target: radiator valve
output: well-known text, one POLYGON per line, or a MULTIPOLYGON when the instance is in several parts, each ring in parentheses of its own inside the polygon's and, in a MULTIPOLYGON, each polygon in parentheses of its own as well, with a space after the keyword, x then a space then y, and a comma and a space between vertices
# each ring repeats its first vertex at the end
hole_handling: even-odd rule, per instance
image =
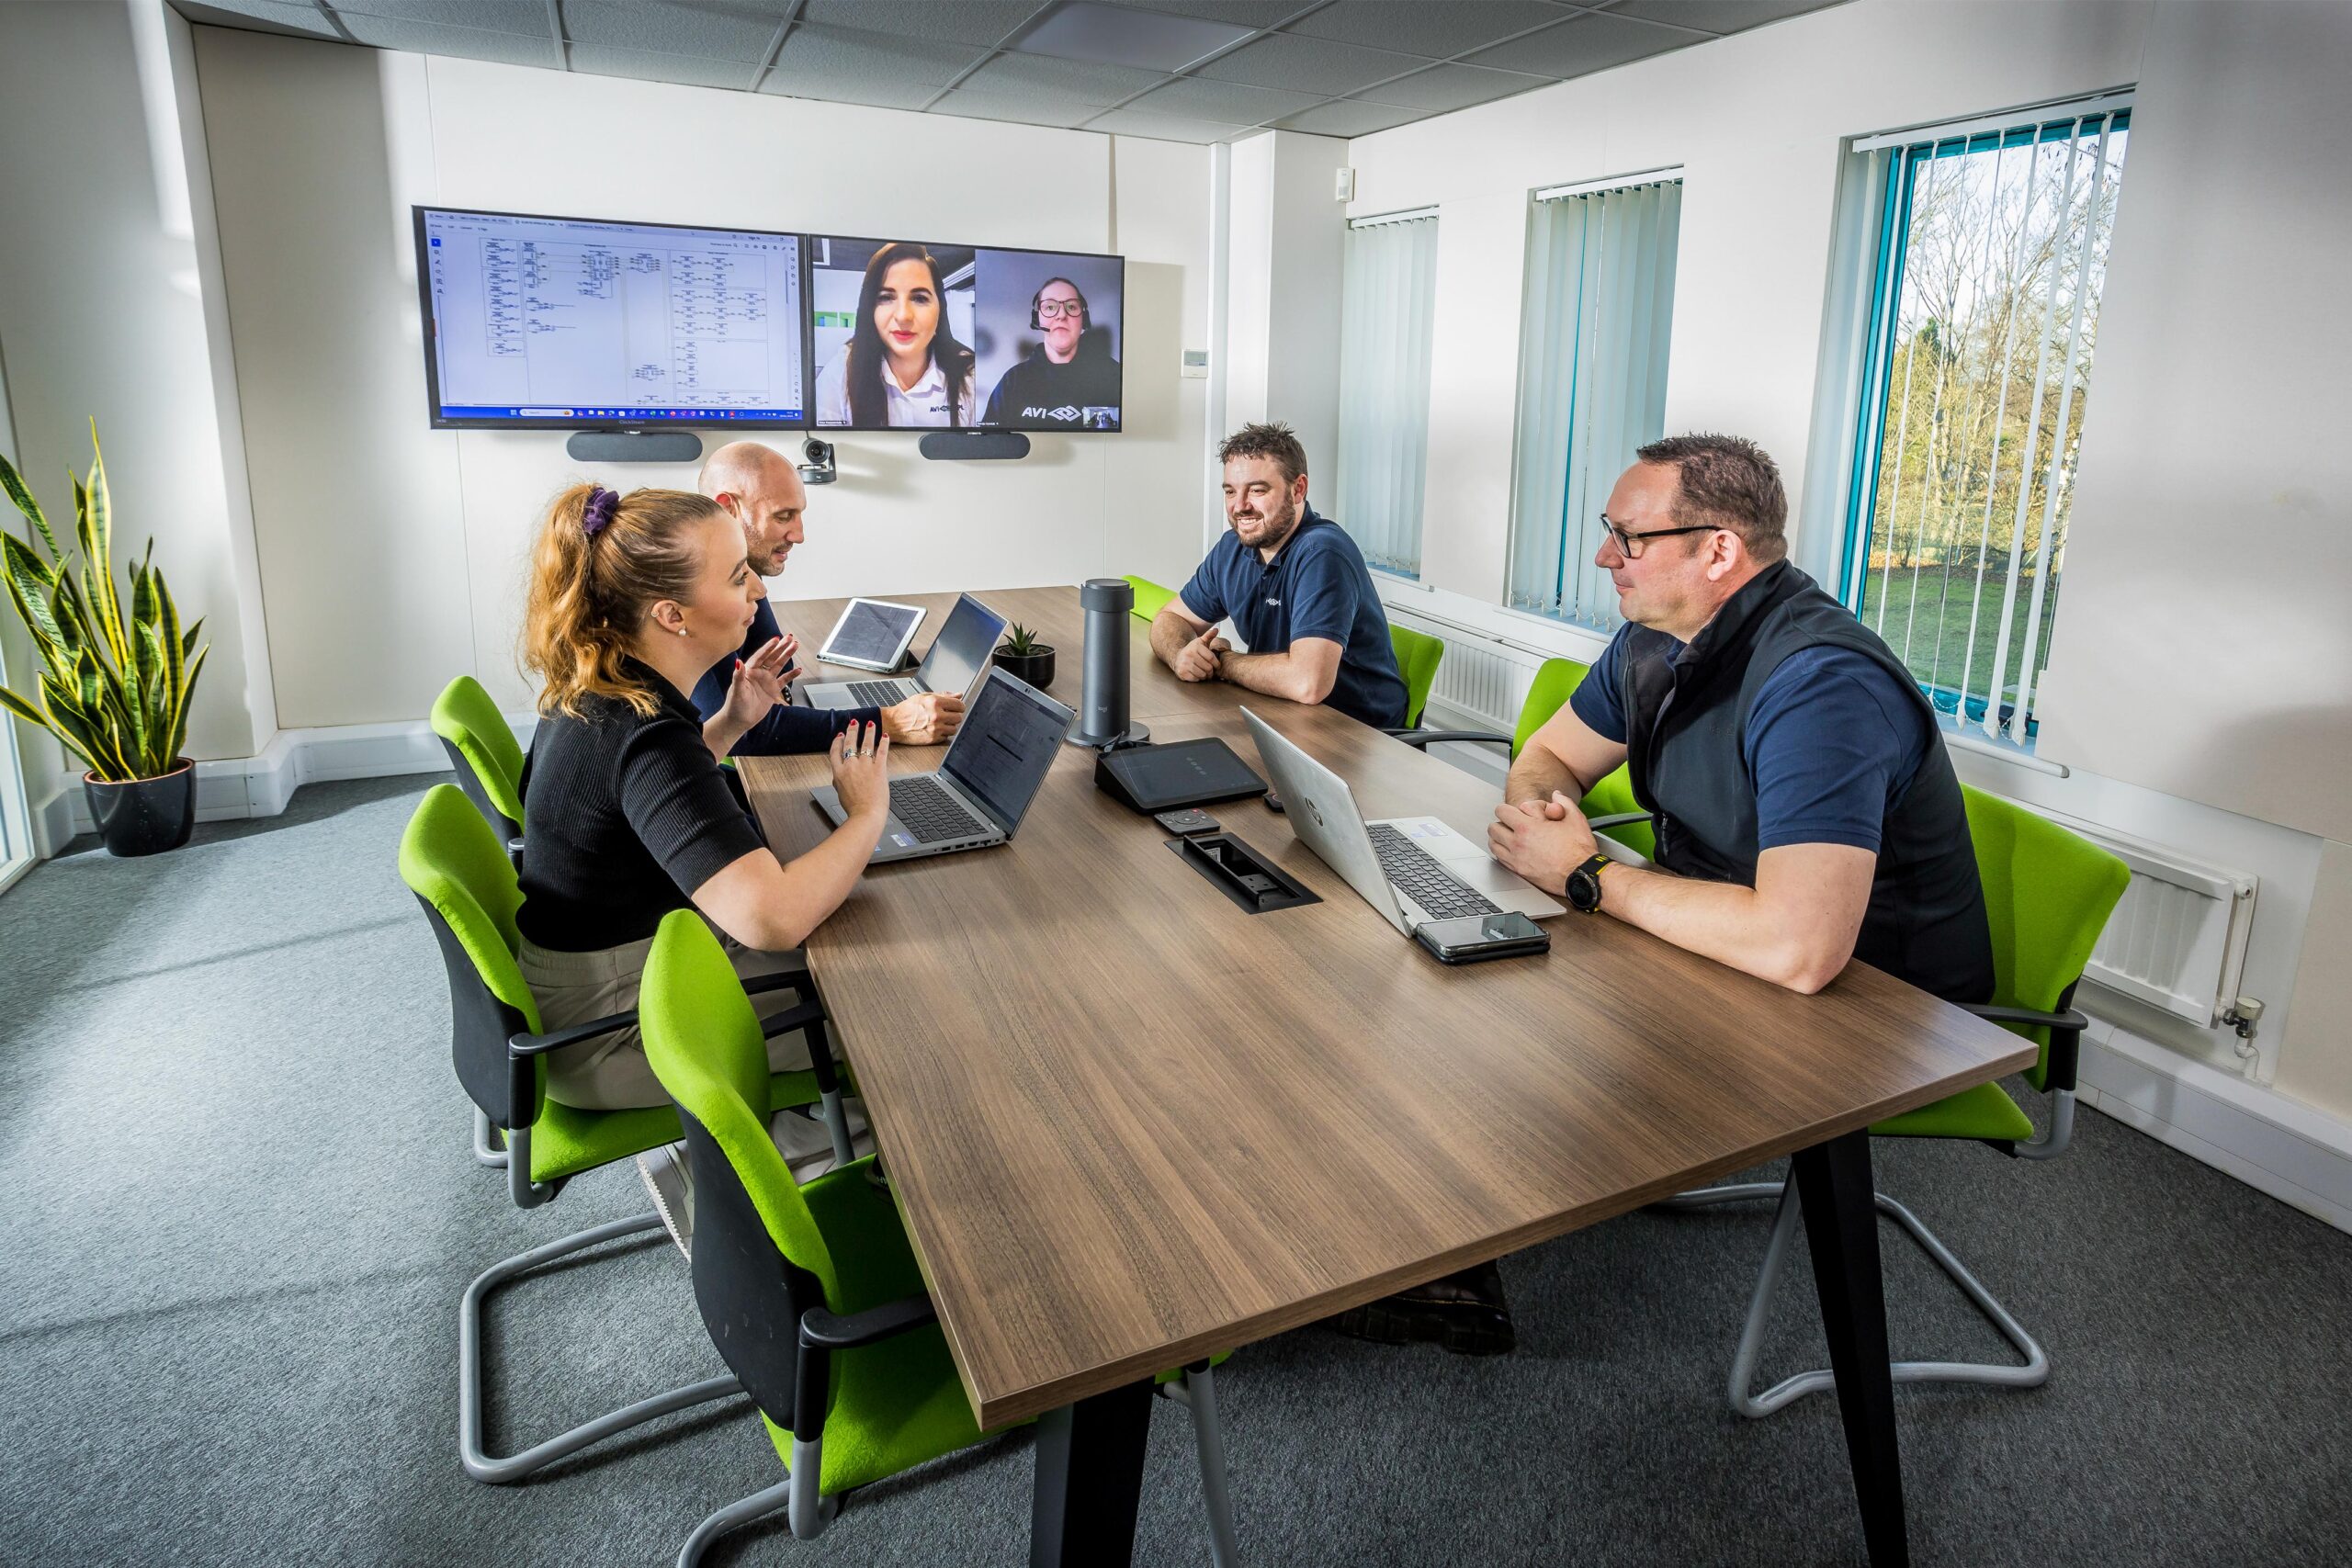
POLYGON ((2221 1017, 2221 1021, 2232 1027, 2238 1038, 2234 1048, 2239 1057, 2251 1060, 2256 1055, 2252 1042, 2266 1005, 2260 998, 2240 995, 2221 1017))

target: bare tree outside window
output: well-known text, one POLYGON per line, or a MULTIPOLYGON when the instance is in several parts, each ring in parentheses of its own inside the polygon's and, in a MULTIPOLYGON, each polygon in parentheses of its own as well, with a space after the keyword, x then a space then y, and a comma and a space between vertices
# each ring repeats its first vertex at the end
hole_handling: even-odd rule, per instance
POLYGON ((1888 261, 1894 296, 1882 321, 1873 400, 1864 417, 1875 427, 1875 458, 1856 602, 1857 612, 1902 657, 1939 710, 2022 744, 2032 733, 2031 706, 2055 615, 2078 446, 2097 344, 2098 307, 2128 141, 2127 110, 1904 149, 1892 179, 1891 220, 1903 227, 1888 261))

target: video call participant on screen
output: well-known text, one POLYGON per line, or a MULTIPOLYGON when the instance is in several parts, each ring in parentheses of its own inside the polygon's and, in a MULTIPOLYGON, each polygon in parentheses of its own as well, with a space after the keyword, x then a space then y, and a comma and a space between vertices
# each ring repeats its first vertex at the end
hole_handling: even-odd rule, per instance
POLYGON ((1176 598, 1159 612, 1149 629, 1153 651, 1183 681, 1223 680, 1260 693, 1306 704, 1327 704, 1371 726, 1397 728, 1406 721, 1407 696, 1381 604, 1361 551, 1346 532, 1308 506, 1305 451, 1286 424, 1247 424, 1220 446, 1227 530, 1176 598), (1251 651, 1235 652, 1215 629, 1228 615, 1251 651))
POLYGON ((940 265, 921 243, 902 242, 884 245, 875 253, 865 268, 851 339, 817 377, 815 420, 819 425, 875 429, 888 427, 961 427, 975 423, 974 351, 956 339, 946 316, 940 265))
MULTIPOLYGON (((806 489, 793 463, 761 442, 744 441, 727 444, 706 458, 696 487, 741 524, 749 565, 757 577, 780 576, 791 550, 805 539, 806 489)), ((853 726, 878 724, 894 744, 921 746, 941 744, 950 739, 961 724, 965 707, 963 694, 923 693, 887 708, 814 709, 792 705, 787 686, 785 699, 770 709, 734 744, 735 756, 808 753, 825 750, 841 732, 853 726)), ((763 593, 740 648, 705 671, 690 695, 706 720, 718 715, 728 701, 735 669, 759 660, 771 645, 782 643, 780 669, 788 681, 798 651, 797 638, 782 635, 763 593)))
POLYGON ((1032 297, 1030 324, 1043 338, 1028 355, 1003 373, 990 395, 983 423, 1022 429, 1115 428, 1122 390, 1120 362, 1106 352, 1085 352, 1085 338, 1091 323, 1086 298, 1069 279, 1057 276, 1047 279, 1032 297))
MULTIPOLYGON (((766 847, 735 771, 719 766, 738 738, 779 699, 780 650, 772 649, 739 668, 723 710, 705 720, 684 694, 705 671, 739 647, 764 591, 744 555, 742 529, 709 499, 682 491, 642 488, 625 496, 585 483, 560 494, 542 523, 533 554, 524 641, 525 663, 543 682, 523 790, 531 839, 521 877, 519 964, 549 1030, 632 1007, 654 932, 665 913, 695 908, 715 927, 737 972, 746 976, 803 967, 795 951, 852 890, 888 818, 887 739, 870 725, 841 735, 829 756, 849 819, 816 847, 786 864, 766 847)), ((550 1055, 546 1092, 560 1102, 604 1110, 668 1104, 633 1026, 550 1055)), ((808 1043, 795 1031, 768 1043, 774 1070, 806 1069, 808 1043)))
POLYGON ((1511 771, 1489 838, 1497 859, 1535 885, 1726 964, 1801 992, 1816 992, 1857 957, 1952 1002, 1982 1002, 1992 994, 1993 964, 1987 914, 1960 787, 1928 703, 1903 662, 1848 609, 1785 558, 1786 493, 1771 458, 1745 439, 1701 434, 1645 445, 1610 494, 1596 564, 1611 573, 1626 622, 1561 710, 1532 737, 1511 771), (1589 787, 1629 760, 1635 796, 1655 813, 1656 870, 1602 861, 1577 803, 1589 787))

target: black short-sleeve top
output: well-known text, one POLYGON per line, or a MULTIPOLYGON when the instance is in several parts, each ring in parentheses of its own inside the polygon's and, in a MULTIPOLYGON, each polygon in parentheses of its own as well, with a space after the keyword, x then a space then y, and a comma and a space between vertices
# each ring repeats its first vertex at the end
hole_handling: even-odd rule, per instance
POLYGON ((715 760, 703 738, 701 717, 691 701, 649 667, 630 660, 625 671, 657 698, 656 711, 644 716, 618 699, 590 695, 580 718, 558 711, 540 720, 526 766, 523 788, 526 831, 517 924, 524 937, 543 949, 569 952, 600 951, 650 938, 666 913, 691 906, 691 894, 718 872, 764 843, 737 775, 715 760))

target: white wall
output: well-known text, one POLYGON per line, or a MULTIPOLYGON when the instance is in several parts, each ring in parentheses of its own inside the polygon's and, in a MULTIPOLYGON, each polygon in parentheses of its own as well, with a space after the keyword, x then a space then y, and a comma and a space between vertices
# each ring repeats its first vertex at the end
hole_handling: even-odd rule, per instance
MULTIPOLYGON (((415 203, 937 239, 1127 254, 1126 431, 1116 437, 1034 435, 1032 457, 1013 463, 925 463, 910 434, 841 435, 842 483, 812 493, 809 540, 772 590, 789 596, 1007 586, 1190 565, 1201 492, 1201 396, 1177 376, 1182 342, 1206 336, 1209 158, 1205 150, 1069 131, 563 73, 198 28, 198 52, 254 480, 254 505, 282 725, 294 728, 419 717, 451 675, 474 672, 505 704, 528 700, 512 658, 529 534, 549 494, 582 475, 557 434, 429 431, 407 206, 415 203)), ((691 486, 692 468, 631 464, 600 471, 608 483, 691 486)))
MULTIPOLYGON (((1360 216, 1436 204, 1441 218, 1422 586, 1384 585, 1398 604, 1463 618, 1546 650, 1589 654, 1589 640, 1502 612, 1526 214, 1533 189, 1680 164, 1685 183, 1666 426, 1751 434, 1781 461, 1799 517, 1842 495, 1841 433, 1815 423, 1843 138, 2140 85, 2132 148, 2102 321, 2100 391, 2087 415, 2068 581, 2052 660, 2081 659, 2088 678, 2045 698, 2075 775, 2062 780, 1962 754, 1970 783, 2258 874, 2263 884, 2244 987, 2270 1004, 2263 1028, 2280 1089, 2352 1118, 2352 1023, 2338 960, 2306 958, 2306 931, 2340 950, 2352 901, 2352 851, 2301 829, 2321 825, 2260 775, 2293 767, 2345 801, 2352 588, 2343 499, 2345 165, 2352 118, 2339 87, 2352 9, 2077 0, 2063 6, 1861 1, 1350 143, 1360 216), (2066 628, 2075 613, 2140 616, 2144 635, 2113 655, 2145 659, 2152 637, 2185 651, 2199 696, 2235 692, 2246 720, 2222 739, 2189 709, 2107 701, 2122 669, 2066 628), (2233 605, 2216 591, 2211 528, 2239 528, 2264 571, 2308 570, 2291 616, 2217 629, 2233 605), (2210 748, 2240 786, 2223 792, 2142 769, 2151 739, 2177 753, 2210 748), (2231 484, 2232 458, 2269 434, 2251 484, 2231 484)), ((2227 1033, 2126 1009, 2125 1026, 2226 1067, 2236 1063, 2227 1033)), ((2258 617, 2265 596, 2240 591, 2235 608, 2258 617)))
MULTIPOLYGON (((268 671, 258 633, 261 606, 251 581, 235 409, 215 382, 224 321, 208 316, 203 279, 218 265, 210 250, 201 137, 189 143, 195 113, 171 73, 170 51, 187 47, 186 26, 152 0, 137 11, 119 4, 0 6, 0 354, 6 361, 18 458, 52 523, 71 529, 72 504, 65 469, 87 470, 91 417, 107 451, 119 573, 150 536, 186 620, 203 615, 211 648, 191 713, 187 750, 199 759, 252 755, 270 739, 268 671)), ((55 742, 20 728, 34 805, 73 782, 55 742)), ((7 661, 19 689, 29 690, 34 665, 28 646, 12 631, 7 661)))
POLYGON ((1346 208, 1335 198, 1334 175, 1347 164, 1348 142, 1291 131, 1272 131, 1241 141, 1233 146, 1227 255, 1230 290, 1226 407, 1227 430, 1266 420, 1289 423, 1307 453, 1311 501, 1329 506, 1336 467, 1339 389, 1338 374, 1346 208))

